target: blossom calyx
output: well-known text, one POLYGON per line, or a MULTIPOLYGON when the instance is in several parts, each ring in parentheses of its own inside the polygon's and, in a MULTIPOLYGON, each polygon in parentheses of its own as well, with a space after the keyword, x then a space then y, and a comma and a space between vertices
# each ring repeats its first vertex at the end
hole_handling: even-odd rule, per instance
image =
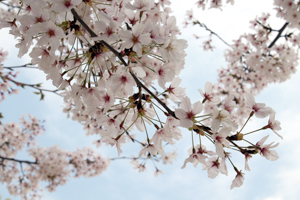
POLYGON ((232 141, 237 140, 243 140, 243 134, 239 133, 236 134, 229 137, 227 138, 232 141))

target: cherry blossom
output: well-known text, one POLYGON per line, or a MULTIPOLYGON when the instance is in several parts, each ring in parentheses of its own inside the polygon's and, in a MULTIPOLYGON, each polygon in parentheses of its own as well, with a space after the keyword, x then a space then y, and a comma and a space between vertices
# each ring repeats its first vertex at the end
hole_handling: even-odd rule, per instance
MULTIPOLYGON (((30 55, 31 63, 44 72, 46 79, 51 80, 56 89, 52 91, 42 88, 40 84, 29 84, 19 82, 13 68, 9 68, 2 64, 8 53, 0 47, 0 93, 3 101, 7 94, 16 94, 19 86, 24 88, 31 87, 44 99, 44 92, 52 92, 61 96, 65 105, 63 111, 69 117, 82 125, 87 136, 92 135, 97 138, 93 143, 96 149, 89 147, 70 152, 56 146, 48 147, 40 147, 34 138, 45 131, 39 120, 29 115, 29 121, 22 117, 20 123, 0 123, 0 161, 5 168, 0 171, 2 183, 6 184, 11 194, 20 196, 24 199, 34 199, 41 195, 43 182, 47 190, 52 192, 59 186, 65 184, 70 177, 92 177, 103 173, 114 158, 104 158, 97 152, 102 144, 112 146, 116 155, 126 154, 124 146, 139 145, 134 155, 130 155, 131 165, 140 172, 147 171, 148 164, 147 160, 160 161, 164 164, 172 164, 177 156, 176 142, 187 135, 191 136, 191 147, 188 151, 188 157, 183 162, 182 170, 190 162, 195 167, 202 164, 202 169, 207 170, 209 178, 214 178, 220 173, 228 175, 227 164, 231 166, 237 173, 230 188, 239 187, 243 184, 244 174, 236 168, 230 153, 233 150, 242 154, 245 161, 245 170, 250 170, 248 160, 257 153, 272 161, 277 160, 279 156, 274 149, 279 143, 264 144, 268 136, 247 146, 240 143, 248 134, 269 129, 282 138, 277 132, 281 129, 279 121, 275 120, 275 111, 263 103, 256 103, 253 95, 257 94, 270 83, 286 81, 295 71, 298 63, 299 35, 283 32, 291 27, 299 29, 297 7, 294 1, 274 1, 277 16, 287 21, 279 31, 269 26, 270 14, 264 13, 250 22, 252 32, 243 34, 229 44, 204 24, 195 19, 191 9, 187 13, 186 25, 192 24, 201 26, 211 33, 209 39, 203 42, 205 51, 214 49, 212 36, 216 36, 229 47, 225 52, 227 67, 219 69, 217 83, 205 82, 204 90, 198 89, 202 99, 197 99, 193 105, 181 85, 181 72, 185 65, 187 41, 178 37, 181 33, 169 6, 171 1, 136 0, 132 1, 115 0, 108 3, 86 0, 44 0, 40 1, 24 0, 19 5, 17 1, 8 2, 8 11, 1 11, 0 28, 7 28, 17 40, 18 56, 30 55), (244 126, 250 126, 250 118, 254 115, 259 118, 269 117, 268 124, 261 129, 244 133, 244 126), (24 161, 16 159, 15 155, 25 148, 31 160, 24 161), (284 42, 276 42, 281 38, 286 38, 284 42), (205 148, 206 141, 212 144, 205 148)), ((225 4, 234 4, 233 0, 200 0, 195 3, 200 8, 221 10, 225 4)), ((164 173, 153 162, 154 166, 154 176, 164 173)))
POLYGON ((219 173, 220 172, 224 174, 227 174, 227 171, 223 162, 220 163, 218 158, 216 156, 212 156, 214 157, 209 158, 207 162, 203 166, 203 170, 207 170, 208 174, 209 179, 210 178, 212 178, 214 179, 219 173))
POLYGON ((254 113, 256 117, 261 118, 263 118, 269 115, 274 112, 270 107, 264 107, 267 106, 263 103, 255 103, 254 97, 250 94, 246 94, 246 102, 248 107, 251 108, 254 113))
POLYGON ((224 127, 218 132, 213 134, 212 137, 214 139, 216 148, 216 152, 218 156, 222 158, 226 156, 225 155, 223 148, 225 145, 225 147, 229 147, 230 143, 229 142, 226 138, 230 135, 231 129, 231 127, 224 127))
POLYGON ((139 57, 140 56, 142 55, 142 45, 147 45, 151 42, 150 33, 143 33, 144 29, 144 25, 142 24, 138 24, 132 27, 132 34, 127 31, 121 30, 119 33, 121 39, 125 41, 126 42, 122 44, 123 48, 133 48, 133 51, 135 51, 139 57))
POLYGON ((270 128, 272 131, 282 139, 284 138, 276 132, 279 130, 281 130, 280 123, 278 120, 275 120, 275 112, 274 112, 270 114, 269 118, 268 125, 267 125, 264 127, 262 128, 265 129, 270 128))
POLYGON ((203 108, 203 106, 200 101, 197 102, 193 104, 193 108, 191 105, 190 99, 188 97, 184 97, 186 98, 183 98, 181 104, 181 108, 175 110, 176 115, 180 120, 180 125, 187 128, 192 127, 195 122, 195 116, 201 112, 203 108))
POLYGON ((244 176, 242 172, 237 170, 236 169, 237 174, 231 185, 230 189, 233 189, 235 187, 239 187, 243 184, 244 180, 244 176))
POLYGON ((274 161, 278 159, 279 157, 276 151, 272 149, 278 146, 280 144, 278 143, 273 145, 274 142, 271 143, 267 145, 264 145, 264 143, 267 139, 270 136, 268 135, 264 137, 258 142, 255 144, 259 147, 260 153, 261 155, 267 159, 271 161, 274 161))
POLYGON ((221 100, 219 96, 214 96, 214 94, 212 90, 212 83, 210 82, 206 82, 205 87, 205 93, 200 89, 198 90, 203 98, 204 98, 203 100, 203 104, 205 101, 209 101, 215 104, 221 103, 220 102, 221 100))
POLYGON ((214 131, 218 131, 220 127, 221 123, 222 124, 227 127, 231 127, 234 132, 237 128, 237 124, 232 121, 229 119, 230 115, 228 111, 224 110, 219 110, 216 108, 215 107, 212 115, 212 119, 211 126, 214 131))

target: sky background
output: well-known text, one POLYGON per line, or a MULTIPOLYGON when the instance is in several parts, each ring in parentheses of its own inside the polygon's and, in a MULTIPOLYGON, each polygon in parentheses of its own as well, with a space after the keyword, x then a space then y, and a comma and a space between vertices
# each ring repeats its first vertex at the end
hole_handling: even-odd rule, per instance
MULTIPOLYGON (((147 162, 148 172, 140 173, 132 168, 128 160, 122 160, 112 161, 107 171, 103 172, 99 177, 72 179, 64 186, 58 187, 56 191, 52 193, 45 192, 44 200, 86 199, 92 200, 101 199, 139 199, 143 200, 154 199, 171 199, 175 200, 192 198, 234 200, 240 199, 247 200, 299 200, 300 170, 299 166, 300 142, 300 112, 299 97, 300 73, 298 72, 285 82, 278 84, 272 84, 256 97, 256 102, 265 103, 276 111, 276 119, 280 121, 282 129, 279 133, 284 137, 283 141, 270 131, 260 132, 252 136, 252 141, 256 141, 266 135, 271 134, 266 143, 274 141, 280 143, 276 150, 280 158, 276 161, 271 162, 258 155, 253 157, 249 163, 251 172, 244 172, 244 160, 241 154, 234 158, 235 165, 245 173, 245 181, 242 187, 230 190, 230 186, 235 174, 228 162, 229 176, 220 175, 214 179, 207 178, 207 171, 202 171, 200 164, 196 169, 189 163, 185 169, 180 169, 191 145, 190 134, 187 130, 182 129, 183 139, 177 143, 177 151, 179 155, 173 165, 165 165, 157 162, 157 167, 164 171, 164 175, 160 175, 156 178, 153 174, 154 170, 152 163, 147 162)), ((197 89, 203 89, 206 81, 216 82, 218 69, 227 65, 223 57, 224 50, 228 47, 213 36, 213 45, 217 48, 212 52, 204 52, 201 47, 203 40, 197 40, 191 35, 206 36, 210 34, 199 27, 190 27, 183 29, 182 23, 187 10, 193 9, 197 19, 204 23, 212 30, 217 33, 228 43, 238 38, 241 34, 249 32, 249 21, 265 12, 270 12, 274 14, 272 0, 250 0, 236 1, 235 6, 225 5, 222 10, 210 9, 203 11, 196 8, 195 1, 184 1, 174 0, 172 4, 173 13, 176 17, 178 26, 182 29, 181 38, 188 40, 189 46, 187 50, 186 65, 180 76, 182 80, 181 86, 186 88, 186 94, 195 102, 202 99, 197 89)), ((66 118, 66 114, 62 112, 63 105, 62 99, 56 95, 47 93, 44 101, 39 101, 39 96, 34 94, 32 89, 20 90, 20 94, 7 96, 7 99, 0 103, 0 111, 5 117, 3 122, 18 121, 21 115, 31 114, 42 120, 47 120, 44 124, 46 131, 38 140, 41 146, 49 147, 57 144, 61 147, 72 151, 82 147, 91 146, 96 137, 86 137, 82 126, 76 122, 66 118)), ((14 47, 15 43, 12 37, 7 35, 7 30, 1 30, 0 46, 9 52, 9 57, 5 62, 5 66, 21 65, 30 62, 29 56, 17 59, 17 51, 14 47)), ((43 73, 35 69, 20 70, 19 80, 28 83, 44 82, 43 88, 51 88, 51 82, 46 82, 43 73)), ((117 157, 117 152, 115 148, 103 146, 97 150, 105 157, 117 157)), ((268 119, 254 120, 245 128, 253 130, 266 124, 268 119)), ((0 194, 2 198, 21 199, 11 196, 4 185, 0 185, 0 194)), ((278 29, 282 26, 283 22, 273 17, 270 22, 273 28, 278 29)), ((124 146, 122 156, 129 156, 131 149, 129 144, 124 146)), ((21 153, 20 158, 27 154, 21 153)))

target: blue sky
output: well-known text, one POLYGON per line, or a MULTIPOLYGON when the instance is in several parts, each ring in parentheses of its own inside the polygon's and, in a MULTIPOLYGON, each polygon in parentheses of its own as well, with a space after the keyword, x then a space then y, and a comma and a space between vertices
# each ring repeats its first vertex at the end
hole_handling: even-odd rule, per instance
MULTIPOLYGON (((49 200, 78 199, 140 199, 144 200, 153 199, 184 199, 193 198, 233 200, 237 199, 254 200, 293 200, 299 199, 300 192, 297 188, 300 184, 300 162, 298 158, 300 151, 300 134, 296 133, 300 130, 299 97, 300 73, 298 72, 285 82, 280 84, 272 84, 256 97, 256 101, 265 103, 276 111, 276 119, 281 122, 283 141, 270 131, 261 132, 253 136, 253 141, 257 140, 270 133, 268 143, 273 141, 281 143, 276 149, 280 159, 274 162, 269 161, 258 155, 253 157, 249 163, 251 171, 246 173, 244 186, 230 190, 230 186, 235 174, 228 163, 229 176, 220 175, 214 179, 207 178, 207 172, 202 170, 201 165, 196 168, 189 164, 185 169, 180 169, 187 154, 187 150, 190 146, 190 133, 182 129, 183 139, 177 143, 177 161, 172 165, 157 164, 158 168, 164 171, 164 175, 159 175, 156 179, 153 175, 154 169, 148 160, 148 172, 140 173, 133 169, 128 160, 121 160, 113 161, 107 171, 97 177, 88 179, 84 178, 72 179, 64 186, 58 187, 54 193, 45 193, 44 199, 49 200)), ((86 137, 82 126, 70 119, 66 119, 66 114, 62 113, 62 99, 54 94, 46 94, 45 101, 39 101, 39 96, 33 94, 33 89, 20 90, 20 94, 8 96, 6 100, 0 103, 0 111, 5 117, 4 122, 17 121, 22 114, 32 114, 45 121, 46 133, 37 139, 42 146, 51 146, 59 144, 61 148, 73 150, 87 146, 91 146, 95 137, 86 137)), ((198 27, 190 27, 182 30, 181 37, 187 39, 189 45, 187 52, 186 65, 181 75, 182 81, 182 87, 187 87, 186 92, 193 102, 200 100, 199 88, 203 89, 206 81, 216 82, 217 75, 216 70, 227 65, 224 60, 223 55, 226 46, 213 36, 213 43, 216 48, 214 52, 204 52, 200 46, 202 42, 191 37, 193 33, 203 37, 209 34, 198 27)), ((218 10, 210 10, 204 11, 194 8, 197 18, 222 37, 229 43, 240 35, 249 31, 249 21, 263 12, 272 10, 272 1, 245 0, 237 1, 235 6, 226 5, 222 12, 218 10)), ((16 57, 17 52, 14 48, 13 37, 7 37, 7 32, 1 30, 0 46, 10 52, 9 59, 5 61, 6 66, 19 65, 30 62, 29 58, 25 57, 21 60, 16 57)), ((174 14, 177 18, 178 27, 182 27, 183 18, 185 11, 193 7, 195 1, 177 1, 173 2, 174 14)), ((25 82, 33 83, 44 82, 44 77, 42 73, 34 69, 21 70, 19 78, 25 82)), ((117 157, 117 152, 115 148, 103 146, 97 150, 105 157, 117 157)), ((266 120, 252 120, 248 129, 252 130, 266 124, 266 120)), ((0 185, 0 195, 4 198, 20 199, 9 195, 4 185, 0 185)), ((238 154, 235 163, 239 169, 244 169, 244 159, 238 154)), ((130 155, 133 150, 128 144, 123 150, 123 156, 130 155)), ((283 23, 273 19, 270 24, 280 27, 283 23)), ((43 87, 50 88, 52 83, 46 82, 43 87)), ((26 155, 22 152, 21 157, 26 155)))

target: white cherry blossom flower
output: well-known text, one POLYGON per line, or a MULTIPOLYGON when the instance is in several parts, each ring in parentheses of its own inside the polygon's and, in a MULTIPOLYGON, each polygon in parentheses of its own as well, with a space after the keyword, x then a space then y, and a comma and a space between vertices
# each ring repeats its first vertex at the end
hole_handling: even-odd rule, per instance
POLYGON ((213 138, 215 142, 216 150, 217 155, 221 158, 224 158, 225 156, 224 150, 223 147, 228 147, 230 146, 230 142, 225 138, 228 136, 230 136, 231 128, 232 127, 224 127, 218 132, 213 134, 212 137, 213 138))
POLYGON ((191 107, 191 103, 189 98, 188 97, 184 97, 186 98, 183 98, 181 103, 181 107, 180 109, 176 109, 175 112, 176 116, 180 119, 180 126, 188 128, 193 126, 193 125, 195 121, 195 116, 201 112, 203 108, 203 106, 200 101, 197 102, 193 104, 193 107, 191 107))
POLYGON ((213 103, 213 104, 217 104, 220 103, 221 99, 220 97, 215 95, 213 92, 213 86, 211 82, 206 82, 205 85, 205 93, 200 89, 198 89, 198 90, 203 98, 203 104, 205 101, 209 101, 213 103))
POLYGON ((144 29, 144 25, 139 23, 139 24, 134 25, 132 28, 132 33, 131 33, 128 31, 123 30, 119 31, 119 35, 122 40, 126 42, 122 44, 123 49, 124 48, 126 48, 128 49, 132 47, 134 52, 136 52, 138 56, 141 56, 142 54, 142 45, 147 45, 151 42, 150 33, 143 33, 144 29))
POLYGON ((280 123, 278 120, 275 120, 275 112, 271 113, 273 114, 270 114, 269 118, 268 125, 265 126, 261 129, 265 129, 269 128, 277 135, 282 139, 284 138, 276 132, 279 130, 281 130, 280 123))
POLYGON ((155 156, 159 154, 159 155, 163 155, 163 150, 159 147, 152 144, 150 144, 146 145, 143 149, 140 150, 138 158, 139 157, 143 156, 141 155, 147 156, 147 152, 150 152, 148 153, 155 156))
POLYGON ((185 95, 186 97, 185 92, 185 88, 179 87, 178 87, 181 81, 182 80, 178 77, 175 77, 168 88, 166 90, 168 93, 171 99, 175 101, 181 100, 185 95))
POLYGON ((38 45, 47 45, 47 44, 51 46, 51 51, 53 52, 57 50, 59 45, 59 40, 63 38, 64 38, 65 35, 62 29, 54 24, 52 21, 47 21, 49 22, 39 23, 35 26, 36 31, 43 32, 44 34, 38 41, 38 45))
POLYGON ((208 170, 208 177, 213 179, 219 174, 219 170, 222 173, 227 174, 227 170, 225 169, 224 162, 222 162, 222 166, 220 162, 219 163, 219 158, 215 156, 212 157, 208 159, 208 160, 202 167, 203 170, 208 170))
POLYGON ((269 115, 274 112, 271 107, 265 107, 267 106, 263 103, 256 103, 254 98, 252 94, 248 93, 245 95, 246 101, 246 103, 249 108, 253 111, 256 117, 260 118, 264 118, 268 116, 269 115))
POLYGON ((273 145, 274 142, 273 142, 270 144, 264 145, 264 143, 269 136, 268 134, 267 136, 263 137, 260 141, 256 143, 256 146, 258 146, 260 151, 260 154, 267 159, 271 161, 276 161, 279 157, 276 151, 271 149, 273 149, 279 145, 279 143, 273 145))
POLYGON ((231 185, 230 189, 233 189, 235 187, 241 187, 239 186, 243 185, 244 179, 244 174, 240 171, 236 170, 237 172, 237 174, 231 185))
POLYGON ((224 126, 233 128, 232 129, 232 131, 234 131, 238 128, 237 124, 230 120, 230 115, 228 111, 224 110, 219 111, 217 108, 214 108, 212 118, 211 126, 213 131, 218 131, 220 127, 221 123, 224 126))
POLYGON ((165 61, 170 61, 174 62, 182 60, 183 57, 185 56, 184 49, 186 49, 188 45, 187 46, 187 41, 182 39, 176 39, 174 37, 168 38, 166 42, 164 44, 160 50, 165 61))
POLYGON ((69 11, 77 5, 81 3, 83 1, 81 0, 52 0, 54 1, 53 6, 53 10, 56 12, 65 12, 69 11))

